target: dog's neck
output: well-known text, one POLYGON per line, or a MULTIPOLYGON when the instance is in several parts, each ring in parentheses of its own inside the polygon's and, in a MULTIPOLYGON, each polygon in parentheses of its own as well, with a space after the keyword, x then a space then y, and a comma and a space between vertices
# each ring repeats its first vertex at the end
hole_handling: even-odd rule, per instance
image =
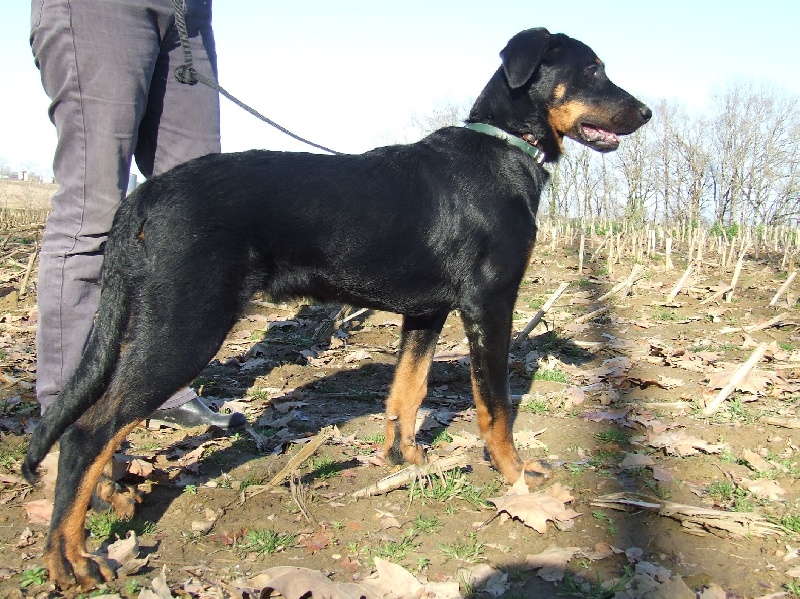
POLYGON ((546 161, 546 153, 537 146, 538 142, 532 135, 527 134, 520 138, 509 133, 497 127, 483 123, 466 123, 466 128, 498 138, 518 148, 533 158, 535 162, 541 165, 546 161))

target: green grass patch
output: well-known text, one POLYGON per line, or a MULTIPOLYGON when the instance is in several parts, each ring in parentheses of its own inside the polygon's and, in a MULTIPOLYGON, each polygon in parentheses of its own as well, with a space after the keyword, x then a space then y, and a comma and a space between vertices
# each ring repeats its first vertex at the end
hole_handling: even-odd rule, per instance
POLYGON ((457 540, 452 543, 440 543, 439 548, 443 554, 449 558, 471 563, 483 560, 484 544, 477 540, 477 532, 469 532, 467 539, 457 540))
POLYGON ((311 470, 310 475, 315 478, 321 480, 325 480, 339 476, 341 472, 341 468, 335 460, 329 456, 321 456, 312 458, 310 462, 311 470))
POLYGON ((568 374, 557 368, 552 369, 537 369, 534 373, 532 377, 534 381, 543 381, 563 383, 569 383, 570 378, 568 374))
POLYGON ((677 317, 674 312, 661 308, 654 309, 653 320, 661 322, 676 321, 677 317))
POLYGON ((385 434, 381 432, 373 434, 363 437, 363 441, 368 443, 379 444, 385 444, 385 434))
POLYGON ((607 430, 599 432, 595 435, 595 439, 599 442, 604 443, 610 443, 627 444, 629 441, 629 435, 624 431, 617 429, 607 429, 607 430))
POLYGON ((725 507, 730 511, 739 512, 752 512, 755 506, 751 496, 744 490, 736 487, 734 483, 728 480, 713 481, 707 488, 706 492, 716 503, 725 507))
POLYGON ((245 534, 239 546, 240 550, 247 553, 255 553, 258 555, 272 555, 291 547, 294 543, 295 539, 295 535, 287 533, 280 533, 270 530, 251 530, 245 534))
POLYGON ((418 514, 415 519, 411 524, 411 532, 416 535, 426 533, 424 534, 430 533, 442 526, 442 525, 436 516, 432 516, 426 517, 418 514))
POLYGON ((469 481, 468 477, 459 470, 451 470, 440 475, 426 478, 421 483, 413 482, 409 489, 412 499, 419 498, 431 501, 447 503, 446 509, 455 507, 451 502, 455 499, 462 499, 474 507, 480 509, 491 507, 486 498, 498 489, 490 485, 480 488, 473 486, 469 481))
POLYGON ((550 404, 545 400, 538 398, 533 398, 524 401, 520 404, 519 409, 524 412, 536 415, 543 415, 549 413, 551 409, 550 404))
POLYGON ((98 512, 90 513, 87 517, 86 526, 92 536, 97 539, 102 540, 117 537, 121 539, 126 537, 129 531, 133 531, 139 536, 155 532, 156 528, 156 523, 139 517, 135 517, 129 520, 119 518, 111 511, 96 513, 98 512))
POLYGON ((414 542, 414 534, 405 537, 400 541, 385 541, 373 549, 369 550, 369 554, 372 559, 376 557, 396 563, 398 563, 405 559, 417 546, 414 542))
POLYGON ((784 528, 791 532, 800 534, 800 514, 788 514, 781 517, 780 523, 784 528))
POLYGON ((41 566, 34 566, 27 569, 22 572, 21 579, 19 586, 22 588, 26 588, 30 586, 39 586, 47 582, 48 574, 47 570, 41 566))

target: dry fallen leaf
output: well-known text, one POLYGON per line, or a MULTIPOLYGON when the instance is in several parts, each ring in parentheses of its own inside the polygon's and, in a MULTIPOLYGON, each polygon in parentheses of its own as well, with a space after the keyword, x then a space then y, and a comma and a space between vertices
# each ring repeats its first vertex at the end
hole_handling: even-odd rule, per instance
POLYGON ((738 484, 753 494, 759 499, 764 499, 774 501, 780 501, 787 491, 780 486, 775 480, 767 479, 762 479, 752 480, 744 478, 737 482, 738 484))
POLYGON ((582 388, 575 386, 567 386, 562 392, 564 399, 563 409, 568 410, 575 406, 584 404, 586 397, 586 393, 582 388))
POLYGON ((23 505, 29 522, 36 525, 49 525, 51 519, 54 506, 52 499, 41 499, 24 503, 23 505))
POLYGON ((498 512, 505 512, 510 516, 518 519, 541 534, 547 531, 547 521, 551 520, 558 523, 562 526, 580 514, 569 508, 565 504, 573 500, 568 488, 557 483, 547 489, 536 493, 525 492, 521 492, 520 487, 516 483, 507 494, 500 497, 489 499, 495 506, 498 512))
MULTIPOLYGON (((747 375, 736 387, 737 390, 755 395, 762 394, 766 394, 768 385, 782 386, 786 383, 773 372, 764 372, 754 368, 747 375)), ((724 388, 728 383, 738 369, 738 365, 730 368, 714 373, 709 376, 708 386, 710 390, 715 390, 724 388)))
POLYGON ((423 589, 423 585, 407 570, 401 566, 387 561, 375 556, 374 560, 376 571, 376 578, 368 581, 369 585, 388 593, 396 593, 401 589, 403 594, 414 595, 423 589))
POLYGON ((538 431, 534 431, 524 430, 513 433, 514 444, 519 448, 544 448, 548 446, 537 439, 537 436, 546 431, 546 429, 542 429, 538 431))
POLYGON ((506 591, 511 587, 508 581, 508 574, 487 564, 480 564, 468 569, 459 569, 456 574, 456 578, 463 581, 465 584, 492 596, 497 597, 504 595, 506 591))
POLYGON ((656 434, 648 433, 646 443, 652 447, 663 448, 670 454, 677 455, 683 457, 698 454, 700 450, 706 453, 719 453, 725 448, 725 444, 711 444, 701 439, 690 437, 685 431, 681 430, 656 434))
POLYGON ((531 569, 538 569, 537 575, 546 581, 553 582, 561 581, 564 577, 567 565, 580 550, 578 547, 549 547, 539 554, 527 555, 525 559, 526 566, 531 569))
POLYGON ((152 589, 142 589, 137 597, 140 599, 174 599, 166 580, 165 573, 166 567, 165 565, 159 575, 152 581, 152 589))
POLYGON ((452 441, 446 445, 443 449, 445 452, 450 453, 462 448, 483 447, 483 442, 477 435, 467 432, 461 432, 457 434, 451 434, 452 441))
POLYGON ((774 469, 774 466, 768 462, 758 454, 745 448, 742 455, 744 459, 747 461, 749 466, 755 471, 760 473, 774 469))
POLYGON ((382 596, 363 585, 352 583, 339 583, 331 580, 321 572, 306 568, 294 567, 275 567, 267 570, 249 581, 253 588, 261 589, 261 596, 269 597, 272 591, 277 591, 286 599, 299 599, 310 596, 317 597, 327 597, 339 599, 378 599, 382 596))
POLYGON ((121 539, 108 546, 107 552, 108 558, 121 565, 139 556, 139 544, 135 531, 129 531, 128 535, 125 539, 121 539))
POLYGON ((327 547, 330 543, 330 537, 324 527, 320 527, 315 533, 302 540, 300 544, 307 549, 309 553, 313 554, 327 547))
POLYGON ((625 452, 625 457, 621 464, 622 469, 646 468, 653 466, 655 462, 653 458, 645 454, 631 453, 625 452))

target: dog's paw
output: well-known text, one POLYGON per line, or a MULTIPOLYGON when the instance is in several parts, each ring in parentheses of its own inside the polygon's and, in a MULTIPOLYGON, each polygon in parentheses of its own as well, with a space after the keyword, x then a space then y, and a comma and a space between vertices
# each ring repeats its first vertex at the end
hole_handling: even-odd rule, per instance
POLYGON ((552 471, 549 465, 541 461, 533 460, 531 461, 524 462, 522 472, 524 475, 526 484, 531 488, 537 488, 550 479, 552 471))
POLYGON ((91 504, 96 511, 105 511, 112 508, 116 516, 121 519, 131 519, 135 514, 136 506, 144 501, 144 495, 133 487, 127 487, 117 483, 103 475, 96 486, 95 491, 91 504))
POLYGON ((415 444, 406 444, 399 447, 395 444, 384 448, 384 456, 388 464, 397 465, 401 465, 405 463, 420 465, 427 462, 427 455, 426 451, 422 446, 415 444))
POLYGON ((50 549, 45 552, 44 557, 50 580, 63 590, 70 589, 77 586, 79 591, 88 591, 104 583, 111 582, 116 576, 114 570, 106 560, 100 556, 82 551, 75 555, 69 557, 57 550, 50 549))

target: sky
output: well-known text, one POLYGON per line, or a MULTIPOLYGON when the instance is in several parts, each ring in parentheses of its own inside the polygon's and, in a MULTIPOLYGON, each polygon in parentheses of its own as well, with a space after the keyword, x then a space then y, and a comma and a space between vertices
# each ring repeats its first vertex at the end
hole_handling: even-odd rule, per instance
MULTIPOLYGON (((303 137, 343 152, 358 152, 401 140, 413 114, 425 115, 443 104, 465 105, 473 101, 500 63, 499 53, 511 36, 524 29, 542 26, 578 39, 590 45, 604 62, 611 80, 651 104, 663 99, 681 102, 690 110, 704 110, 725 87, 736 81, 763 83, 800 95, 800 45, 796 33, 800 15, 800 3, 789 0, 729 1, 703 0, 662 2, 579 0, 544 2, 540 0, 406 0, 401 2, 333 0, 278 2, 267 0, 218 0, 214 5, 214 22, 221 85, 247 104, 303 137)), ((0 100, 0 165, 50 174, 56 132, 47 115, 48 104, 29 47, 29 4, 17 0, 4 3, 0 13, 0 52, 4 85, 0 100)), ((222 143, 224 152, 258 148, 293 151, 306 149, 222 98, 222 143)))

